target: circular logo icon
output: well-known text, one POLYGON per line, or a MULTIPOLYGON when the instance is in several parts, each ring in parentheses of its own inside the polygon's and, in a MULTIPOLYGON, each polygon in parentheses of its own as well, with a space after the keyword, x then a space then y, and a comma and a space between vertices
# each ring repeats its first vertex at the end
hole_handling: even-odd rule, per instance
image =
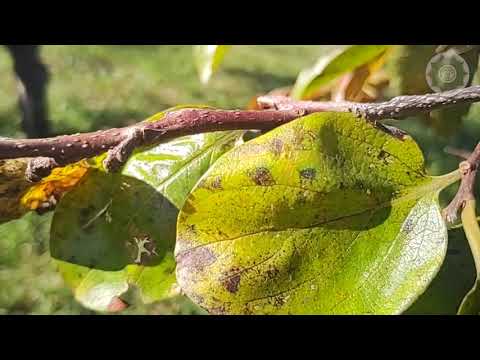
POLYGON ((427 81, 431 89, 436 92, 440 92, 450 90, 467 87, 470 77, 470 72, 469 67, 465 60, 452 49, 438 54, 433 57, 427 65, 426 76, 427 81))

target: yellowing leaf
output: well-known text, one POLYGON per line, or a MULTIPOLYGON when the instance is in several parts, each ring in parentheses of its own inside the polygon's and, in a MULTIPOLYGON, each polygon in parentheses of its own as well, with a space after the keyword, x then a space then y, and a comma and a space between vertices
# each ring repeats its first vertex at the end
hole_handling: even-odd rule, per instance
POLYGON ((425 174, 423 157, 416 143, 409 137, 403 142, 348 114, 322 113, 304 117, 276 129, 228 152, 211 167, 188 197, 178 217, 175 254, 177 262, 177 281, 182 290, 199 305, 213 313, 248 314, 397 314, 405 310, 425 290, 440 268, 447 248, 447 229, 440 212, 437 195, 441 189, 459 179, 458 171, 442 177, 430 177, 425 174))
POLYGON ((67 192, 74 188, 77 184, 84 176, 88 172, 89 166, 85 160, 80 162, 63 167, 53 169, 52 173, 47 177, 43 179, 38 183, 31 186, 21 199, 21 205, 30 210, 36 210, 43 204, 52 201, 55 203, 67 192))
POLYGON ((0 200, 1 204, 0 209, 0 223, 6 222, 20 217, 30 210, 21 204, 21 198, 31 185, 25 178, 25 172, 29 159, 17 159, 15 160, 0 160, 0 200))

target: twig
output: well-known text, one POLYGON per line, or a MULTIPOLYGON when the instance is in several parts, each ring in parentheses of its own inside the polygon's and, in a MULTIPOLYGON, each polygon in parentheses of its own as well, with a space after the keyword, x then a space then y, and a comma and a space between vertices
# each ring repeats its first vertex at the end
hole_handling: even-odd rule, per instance
POLYGON ((468 159, 468 158, 471 154, 472 153, 466 150, 455 148, 450 146, 446 146, 444 149, 444 152, 451 155, 464 159, 468 159))
POLYGON ((462 103, 471 103, 480 101, 480 86, 472 86, 465 88, 452 90, 440 93, 396 97, 388 101, 379 103, 357 103, 345 101, 340 102, 297 101, 290 98, 279 96, 264 96, 258 98, 259 105, 265 109, 287 110, 302 109, 309 113, 316 112, 351 112, 357 116, 373 121, 381 120, 387 118, 398 119, 421 113, 428 112, 440 108, 462 103))
POLYGON ((115 171, 121 166, 136 147, 158 144, 175 137, 207 132, 244 129, 249 130, 268 130, 305 115, 317 112, 350 112, 373 122, 376 126, 394 136, 402 138, 404 133, 397 129, 380 124, 376 121, 387 118, 399 118, 421 112, 425 112, 459 103, 468 103, 480 101, 480 85, 441 93, 413 96, 400 96, 386 102, 378 103, 330 102, 297 101, 281 96, 265 96, 258 99, 260 106, 269 110, 251 111, 196 109, 185 109, 168 112, 161 120, 154 122, 142 122, 123 128, 115 128, 101 131, 42 139, 10 139, 0 138, 0 160, 27 157, 33 158, 28 177, 34 181, 48 174, 52 167, 66 165, 83 159, 92 157, 108 151, 108 156, 104 163, 108 171, 115 171))
POLYGON ((460 186, 454 198, 450 203, 443 211, 444 216, 447 222, 452 223, 456 221, 459 210, 464 208, 466 201, 471 200, 475 200, 474 192, 474 188, 477 170, 480 163, 480 142, 470 155, 467 160, 461 162, 459 166, 461 173, 461 181, 460 186))

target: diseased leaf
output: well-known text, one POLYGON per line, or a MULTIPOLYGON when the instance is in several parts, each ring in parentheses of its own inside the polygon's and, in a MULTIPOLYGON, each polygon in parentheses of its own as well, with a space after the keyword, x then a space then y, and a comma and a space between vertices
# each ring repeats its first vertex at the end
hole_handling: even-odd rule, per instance
POLYGON ((113 311, 119 303, 119 297, 133 285, 139 288, 144 302, 149 303, 175 294, 175 263, 173 255, 177 214, 187 195, 198 179, 219 156, 230 149, 241 137, 244 131, 234 131, 204 134, 183 137, 147 150, 138 150, 129 160, 120 174, 109 174, 93 169, 79 186, 72 191, 59 203, 53 219, 51 234, 51 253, 58 263, 59 269, 69 286, 73 288, 76 299, 85 306, 98 311, 113 311))
POLYGON ((352 46, 336 49, 329 54, 319 59, 312 68, 302 71, 299 75, 290 96, 296 99, 310 99, 319 89, 338 77, 355 69, 371 61, 379 56, 390 47, 386 45, 352 45, 352 46))
POLYGON ((17 219, 24 215, 24 214, 30 210, 21 204, 21 199, 22 197, 31 185, 25 178, 25 171, 28 163, 28 159, 18 159, 14 160, 0 160, 0 200, 1 204, 0 209, 0 224, 12 220, 17 219))
POLYGON ((417 145, 411 138, 401 141, 348 114, 323 113, 308 116, 289 123, 232 150, 217 161, 203 177, 188 197, 178 217, 176 246, 177 280, 180 287, 191 299, 211 313, 248 314, 394 314, 403 312, 425 290, 440 268, 447 248, 447 229, 440 213, 438 194, 441 189, 460 178, 458 172, 441 177, 430 177, 425 174, 423 157, 417 145))
POLYGON ((199 76, 200 80, 203 84, 207 84, 211 77, 214 72, 216 71, 223 60, 225 55, 231 46, 223 45, 197 45, 193 47, 193 51, 195 63, 199 76))
POLYGON ((20 217, 32 210, 36 210, 42 213, 53 209, 58 200, 67 192, 75 186, 88 170, 88 164, 81 162, 64 167, 54 169, 51 175, 43 179, 38 183, 32 184, 25 179, 25 171, 30 159, 24 158, 25 159, 4 160, 0 160, 0 198, 1 202, 0 213, 0 223, 6 222, 20 217))
POLYGON ((31 210, 38 210, 42 205, 47 204, 47 207, 51 202, 54 206, 64 194, 74 188, 77 184, 87 173, 90 166, 86 161, 82 161, 66 166, 53 169, 51 174, 37 183, 31 186, 21 199, 21 204, 31 210))
POLYGON ((462 228, 448 231, 448 247, 445 260, 439 272, 427 289, 404 314, 410 315, 455 315, 461 303, 463 298, 472 286, 475 281, 475 269, 474 264, 468 244, 462 228))

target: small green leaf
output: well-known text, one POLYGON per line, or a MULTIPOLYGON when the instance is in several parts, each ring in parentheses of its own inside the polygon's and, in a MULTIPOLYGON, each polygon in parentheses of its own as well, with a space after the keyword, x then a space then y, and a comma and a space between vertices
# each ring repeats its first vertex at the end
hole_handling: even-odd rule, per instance
POLYGON ((212 313, 245 314, 394 314, 403 312, 425 290, 440 268, 447 248, 447 229, 440 213, 438 194, 441 189, 459 179, 458 171, 442 177, 430 177, 425 174, 423 157, 416 143, 409 137, 403 142, 348 114, 323 113, 311 115, 289 123, 232 150, 217 161, 203 177, 189 196, 178 217, 175 254, 177 262, 177 281, 182 290, 196 303, 212 313))
POLYGON ((341 75, 354 70, 354 69, 375 59, 387 50, 390 46, 382 45, 355 45, 343 48, 336 49, 329 54, 319 59, 313 67, 302 71, 299 75, 290 96, 296 99, 302 99, 309 98, 321 87, 327 84, 341 75))
POLYGON ((177 139, 150 149, 136 152, 129 160, 120 174, 108 174, 95 169, 74 189, 64 197, 57 207, 53 220, 51 232, 51 253, 58 263, 59 269, 69 286, 73 288, 76 299, 86 307, 99 311, 109 311, 117 298, 123 294, 133 285, 139 288, 144 302, 149 303, 175 294, 175 263, 173 255, 177 214, 187 195, 195 183, 218 157, 235 145, 244 131, 231 131, 196 135, 177 139))
POLYGON ((214 72, 216 71, 223 60, 225 55, 230 48, 230 46, 224 45, 195 45, 193 49, 194 58, 200 80, 203 84, 207 84, 214 72))

